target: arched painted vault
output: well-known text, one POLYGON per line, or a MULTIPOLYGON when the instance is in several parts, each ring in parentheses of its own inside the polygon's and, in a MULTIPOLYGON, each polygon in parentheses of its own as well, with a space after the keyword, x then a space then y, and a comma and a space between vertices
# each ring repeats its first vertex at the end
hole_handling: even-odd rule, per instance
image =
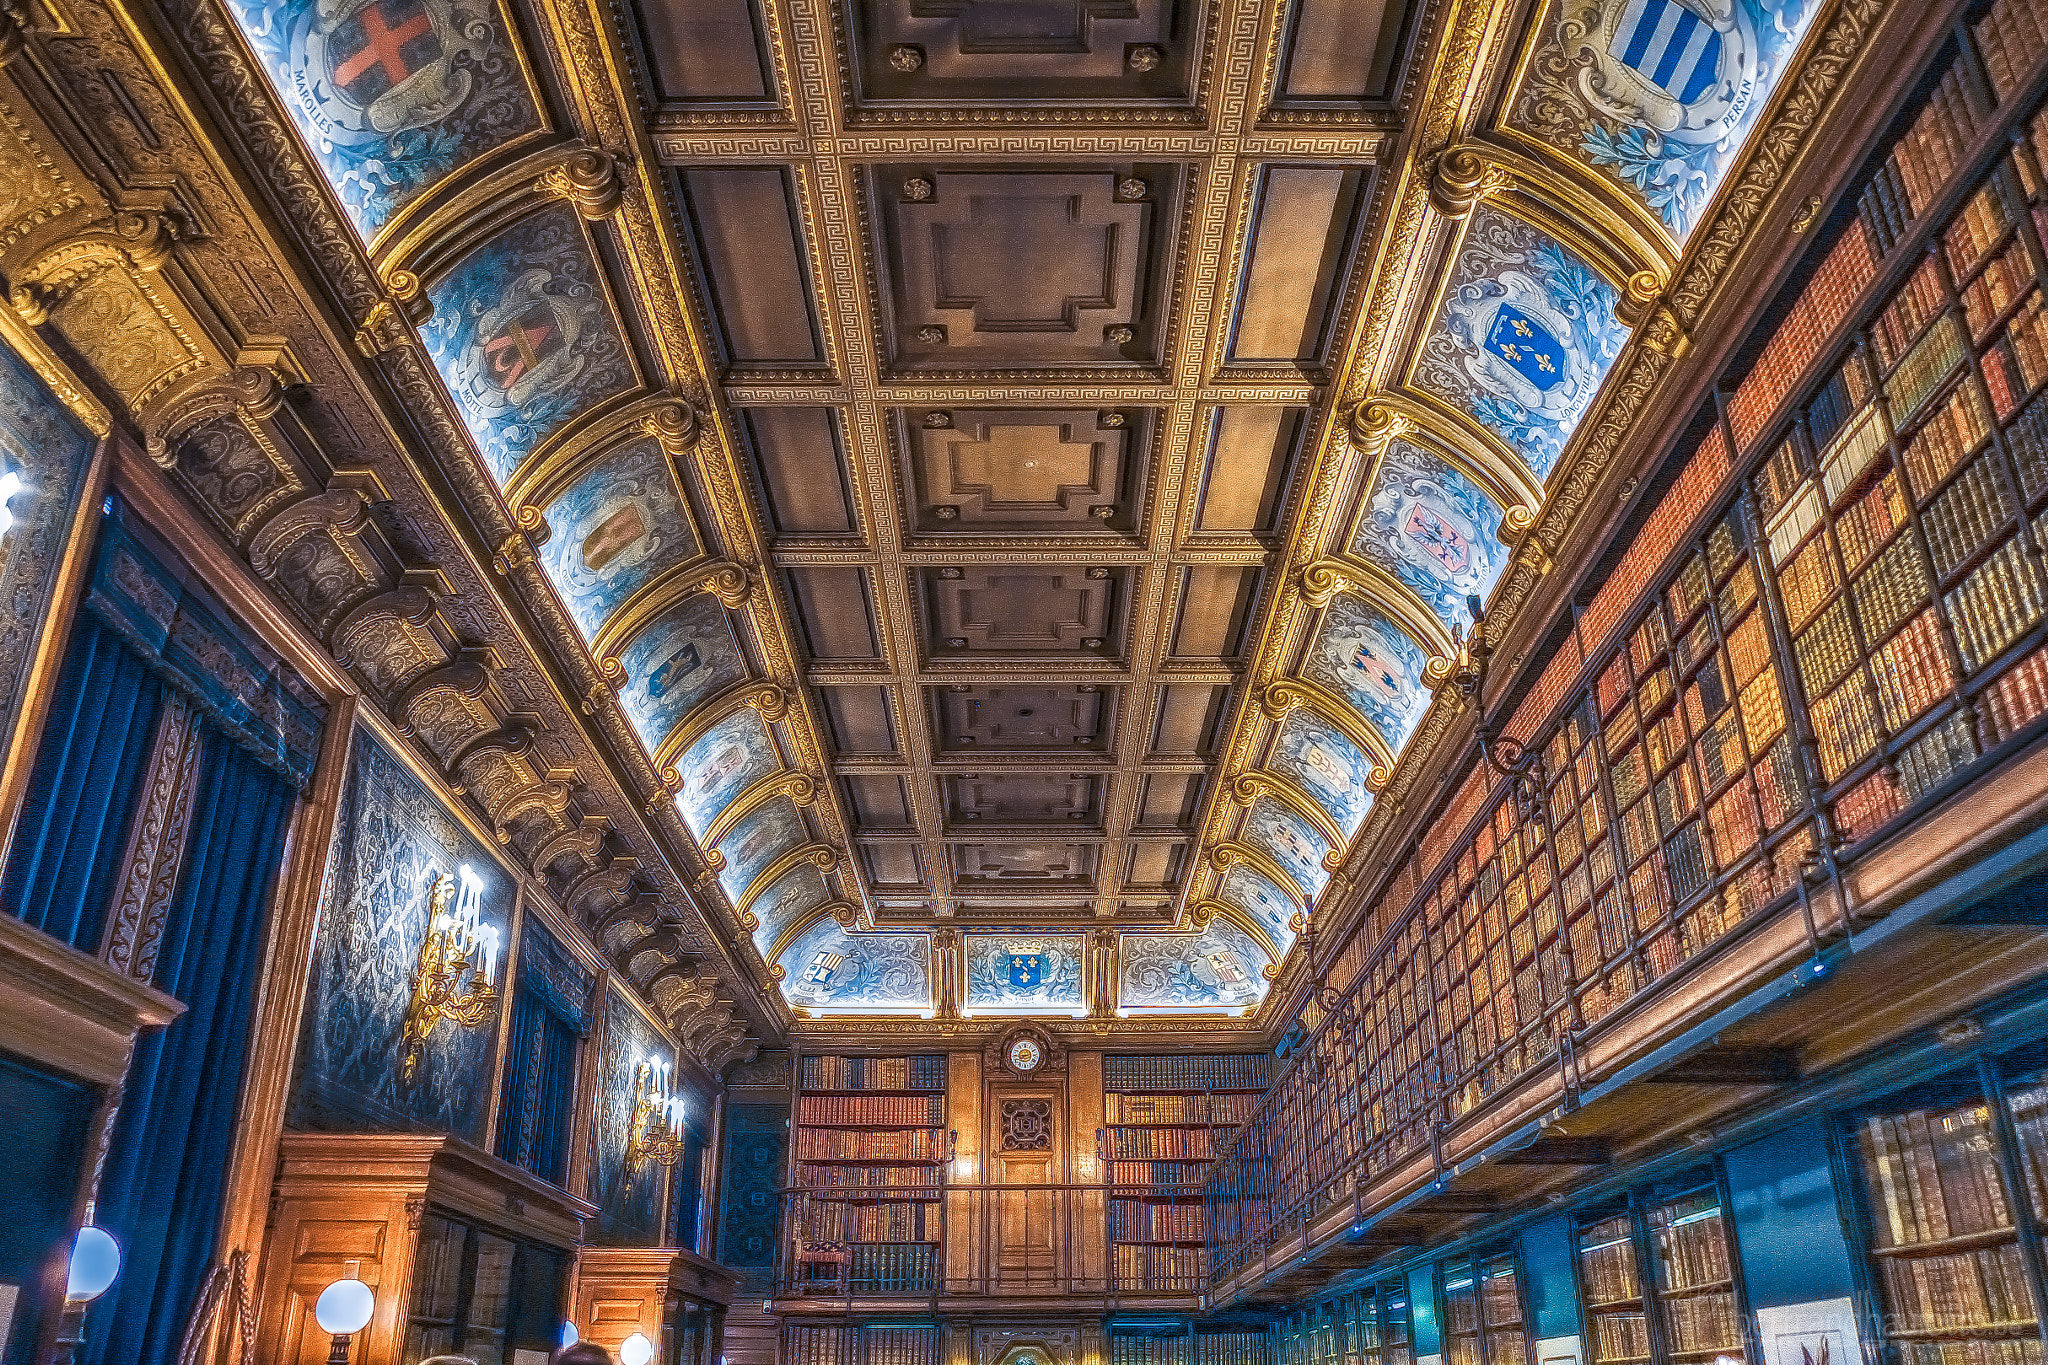
MULTIPOLYGON (((972 377, 971 358, 1060 339, 1019 322, 991 328, 942 300, 900 328, 883 363, 955 388, 860 437, 888 455, 894 510, 841 475, 850 410, 757 408, 703 391, 696 361, 755 345, 714 296, 726 284, 720 204, 791 207, 790 272, 821 278, 813 181, 765 166, 689 168, 659 176, 568 135, 563 99, 498 0, 419 0, 412 46, 365 47, 370 5, 230 2, 244 40, 391 292, 365 319, 362 347, 421 346, 466 426, 477 461, 522 532, 499 555, 536 561, 604 684, 582 701, 623 716, 702 900, 791 1007, 816 1015, 942 1011, 1241 1015, 1255 1008, 1349 855, 1433 701, 1426 674, 1492 593, 1630 340, 1797 48, 1816 0, 1739 0, 1705 39, 1673 47, 1672 27, 1703 22, 1679 0, 1544 0, 1463 142, 1394 167, 1254 168, 1233 201, 1241 229, 1216 263, 1219 279, 1241 278, 1218 377, 1321 373, 1329 402, 1244 416, 1221 398, 1169 411, 1131 382, 1139 364, 1161 365, 1168 319, 1116 321, 1025 367, 1033 377, 1104 364, 1119 396, 1053 412, 972 377), (885 901, 938 871, 892 843, 888 783, 829 766, 863 735, 909 729, 953 759, 936 794, 900 789, 901 825, 944 822, 954 883, 1014 889, 1014 921, 963 930, 938 921, 877 923, 885 901), (1131 607, 1165 569, 1136 553, 1145 499, 1167 474, 1144 451, 1199 431, 1297 451, 1294 469, 1218 463, 1164 514, 1187 546, 1151 642, 1129 638, 1131 607), (1265 253, 1307 249, 1258 216, 1271 203, 1354 223, 1313 316, 1266 317, 1265 253), (1230 727, 1186 748, 1194 837, 1173 826, 1164 770, 1111 800, 1106 756, 1122 725, 1173 736, 1191 705, 1230 727), (759 546, 789 532, 856 542, 883 516, 901 519, 923 557, 887 576, 813 557, 773 587, 759 546), (807 594, 831 575, 840 601, 934 622, 924 661, 861 655, 807 594), (1237 657, 1144 697, 1122 684, 1132 659, 1201 631, 1244 641, 1237 657), (947 562, 944 538, 980 526, 1066 536, 1019 569, 947 562), (997 771, 1077 829, 1121 809, 1125 833, 1060 845, 983 791, 997 771), (1018 655, 1074 649, 1079 684, 1012 684, 973 663, 995 644, 1018 655), (679 316, 669 268, 708 275, 716 338, 679 316), (1109 927, 1075 928, 1059 887, 1087 882, 1109 927), (1172 912, 1127 925, 1115 898, 1136 887, 1172 912), (691 224, 689 253, 626 220, 691 224), (958 671, 947 686, 905 684, 897 674, 939 662, 958 671), (1025 628, 1018 603, 1059 602, 1053 626, 1025 628), (758 486, 741 490, 742 444, 758 486)), ((1104 269, 1154 269, 1192 168, 1149 162, 1029 174, 1122 233, 1131 253, 1104 269)), ((1017 193, 1002 170, 861 166, 884 257, 973 222, 956 208, 1017 193)), ((695 999, 696 970, 647 939, 667 992, 695 999)), ((892 277, 873 300, 889 326, 923 305, 892 277)), ((631 903, 631 871, 592 880, 631 903)), ((780 218, 748 216, 772 256, 780 218)))

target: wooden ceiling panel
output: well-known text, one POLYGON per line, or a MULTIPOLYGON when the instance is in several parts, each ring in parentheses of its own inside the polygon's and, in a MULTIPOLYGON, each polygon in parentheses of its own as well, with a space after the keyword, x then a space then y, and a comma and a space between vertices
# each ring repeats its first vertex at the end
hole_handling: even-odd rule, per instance
POLYGON ((910 803, 902 778, 893 776, 849 776, 842 781, 854 819, 863 829, 874 830, 904 829, 912 827, 910 803))
POLYGON ((973 824, 1096 826, 1101 821, 1103 778, 1084 774, 1013 772, 1000 775, 962 775, 946 778, 948 821, 955 826, 973 824))
POLYGON ((1228 702, 1229 688, 1223 685, 1176 683, 1159 689, 1160 702, 1151 751, 1159 755, 1206 755, 1211 748, 1228 702))
POLYGON ((896 888, 920 887, 925 879, 918 846, 908 843, 870 843, 862 847, 871 880, 879 887, 896 888))
POLYGON ((1279 363, 1320 366, 1328 348, 1329 328, 1340 293, 1368 177, 1364 169, 1326 166, 1270 166, 1263 169, 1255 209, 1253 244, 1240 292, 1228 359, 1241 363, 1279 363))
POLYGON ((1054 886, 1066 889, 1093 882, 1099 849, 1091 843, 1017 841, 956 844, 953 849, 953 867, 957 885, 964 893, 996 884, 1054 886))
POLYGON ((1296 406, 1229 405, 1212 409, 1208 430, 1209 441, 1196 526, 1200 531, 1270 533, 1276 528, 1304 430, 1307 408, 1296 406))
POLYGON ((765 495, 772 529, 783 534, 848 534, 858 531, 847 479, 841 425, 836 410, 822 407, 774 407, 743 410, 740 415, 761 488, 765 495))
POLYGON ((1142 458, 1156 414, 1152 410, 1086 409, 934 409, 897 412, 898 431, 908 455, 912 522, 918 531, 928 533, 1129 531, 1136 523, 1143 479, 1135 464, 1142 458))
POLYGON ((1132 846, 1122 881, 1128 887, 1170 889, 1178 882, 1187 847, 1186 841, 1140 841, 1132 846))
POLYGON ((1388 101, 1392 94, 1409 6, 1401 0, 1296 0, 1288 15, 1286 44, 1278 92, 1281 106, 1344 104, 1388 101))
POLYGON ((778 166, 685 167, 676 173, 693 228, 695 253, 713 295, 713 316, 727 363, 739 369, 822 369, 824 357, 790 175, 778 166))
MULTIPOLYGON (((1241 655, 1246 631, 1262 574, 1258 568, 1197 565, 1182 570, 1179 615, 1172 641, 1172 654, 1177 658, 1229 659, 1241 655)), ((1170 722, 1162 715, 1162 726, 1170 722)))
POLYGON ((1060 101, 1155 103, 1188 99, 1200 33, 1198 0, 871 0, 839 8, 843 20, 851 15, 856 97, 863 104, 913 103, 924 109, 951 103, 1012 105, 1060 101))
POLYGON ((870 183, 882 240, 877 255, 884 276, 879 343, 893 370, 900 375, 1089 369, 1127 372, 1160 365, 1169 303, 1166 275, 1182 171, 1175 164, 983 169, 901 164, 873 168, 870 183))
POLYGON ((937 740, 945 753, 983 753, 993 751, 1046 751, 1103 752, 1109 750, 1114 707, 1113 690, 1090 685, 1048 684, 1004 686, 956 685, 935 693, 934 700, 938 719, 937 740))
POLYGON ((934 656, 967 654, 1022 655, 1054 653, 1110 658, 1121 650, 1119 605, 1128 594, 1129 569, 1030 564, 1026 565, 949 567, 926 572, 922 581, 930 608, 929 652, 934 656))
POLYGON ((761 35, 761 16, 750 0, 646 0, 635 8, 639 19, 639 34, 655 84, 657 101, 664 107, 699 108, 709 105, 772 106, 776 97, 761 35))
POLYGON ((1198 812, 1202 781, 1199 776, 1190 774, 1155 774, 1145 780, 1137 823, 1143 827, 1157 829, 1182 828, 1191 826, 1198 812))
POLYGON ((883 687, 842 686, 819 689, 824 704, 836 751, 842 754, 866 756, 889 755, 896 753, 897 745, 890 709, 888 689, 883 687))
POLYGON ((878 658, 879 646, 871 611, 866 572, 856 569, 811 568, 790 570, 789 581, 798 607, 808 653, 812 658, 827 660, 854 660, 878 658))

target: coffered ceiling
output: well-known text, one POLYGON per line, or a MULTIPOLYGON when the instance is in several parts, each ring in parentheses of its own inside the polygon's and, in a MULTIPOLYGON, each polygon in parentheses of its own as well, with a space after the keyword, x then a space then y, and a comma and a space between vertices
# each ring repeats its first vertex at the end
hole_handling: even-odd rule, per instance
MULTIPOLYGON (((1431 697, 1472 599, 1539 574, 1597 465, 1586 434, 1621 422, 1685 337, 1666 294, 1817 8, 1819 1, 1460 0, 648 0, 609 6, 482 0, 230 1, 244 44, 387 291, 356 338, 371 358, 419 346, 469 441, 438 450, 455 514, 509 527, 497 564, 530 609, 537 647, 589 682, 584 708, 655 817, 690 901, 744 972, 801 1014, 1252 1015, 1310 915, 1362 876, 1380 799, 1439 733, 1453 703, 1431 697)), ((594 915, 600 934, 650 993, 681 954, 633 915, 594 915)), ((606 871, 628 902, 647 875, 625 862, 606 871)))

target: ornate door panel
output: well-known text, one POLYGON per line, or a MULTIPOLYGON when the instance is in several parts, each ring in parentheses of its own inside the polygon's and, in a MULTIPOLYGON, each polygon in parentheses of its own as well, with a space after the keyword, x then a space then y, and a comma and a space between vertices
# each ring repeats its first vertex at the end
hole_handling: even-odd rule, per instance
POLYGON ((1003 1188, 992 1193, 990 1216, 991 1292, 1002 1294, 1056 1291, 1064 1279, 1061 1262, 1067 1240, 1060 1236, 1061 1206, 1056 1186, 1063 1176, 1065 1144, 1063 1106, 1055 1089, 996 1087, 990 1103, 990 1182, 1003 1188))

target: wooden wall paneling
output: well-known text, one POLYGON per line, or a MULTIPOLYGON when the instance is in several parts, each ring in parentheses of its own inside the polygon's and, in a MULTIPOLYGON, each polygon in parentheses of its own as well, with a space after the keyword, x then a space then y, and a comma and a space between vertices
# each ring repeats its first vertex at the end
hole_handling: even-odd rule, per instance
POLYGON ((442 1135, 293 1133, 285 1136, 259 1296, 258 1359, 270 1365, 323 1365, 332 1340, 319 1330, 312 1311, 319 1295, 353 1260, 377 1300, 371 1325, 352 1342, 351 1359, 358 1365, 393 1365, 401 1358, 420 1223, 430 1204, 567 1252, 576 1247, 595 1206, 442 1135))
MULTIPOLYGON (((1069 1178, 1078 1185, 1102 1184, 1105 1175, 1101 1158, 1100 1136, 1104 1125, 1104 1098, 1102 1053, 1074 1051, 1068 1053, 1067 1097, 1069 1116, 1069 1178)), ((1108 1282, 1107 1209, 1104 1195, 1096 1189, 1077 1194, 1080 1238, 1069 1254, 1073 1262, 1072 1271, 1082 1286, 1108 1282)))

